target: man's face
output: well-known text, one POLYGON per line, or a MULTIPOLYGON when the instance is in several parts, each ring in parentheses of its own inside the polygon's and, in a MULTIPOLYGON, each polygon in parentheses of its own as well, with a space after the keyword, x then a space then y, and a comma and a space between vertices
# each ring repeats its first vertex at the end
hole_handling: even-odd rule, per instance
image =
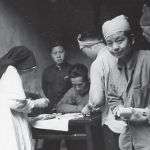
POLYGON ((106 41, 107 46, 109 47, 108 49, 111 54, 118 58, 121 58, 125 56, 131 52, 131 46, 130 48, 131 44, 130 45, 131 41, 129 41, 129 39, 125 34, 124 32, 116 32, 116 33, 110 36, 105 39, 106 41))
POLYGON ((54 61, 54 63, 55 61, 57 65, 58 63, 58 65, 63 63, 65 56, 65 51, 63 47, 61 46, 55 46, 57 47, 53 47, 51 52, 51 56, 54 61))
POLYGON ((84 91, 86 86, 86 82, 82 80, 84 79, 81 77, 77 77, 75 78, 71 78, 71 82, 75 90, 80 94, 82 94, 84 91))

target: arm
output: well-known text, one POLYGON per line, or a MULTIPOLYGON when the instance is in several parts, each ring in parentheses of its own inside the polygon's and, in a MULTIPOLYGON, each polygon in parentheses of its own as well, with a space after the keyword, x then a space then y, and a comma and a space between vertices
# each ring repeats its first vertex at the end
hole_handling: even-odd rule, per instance
POLYGON ((98 63, 100 63, 99 61, 95 61, 92 65, 91 67, 90 74, 90 78, 91 82, 89 94, 89 104, 93 105, 95 107, 100 107, 104 105, 105 103, 104 85, 104 78, 102 66, 100 65, 103 65, 98 63))
POLYGON ((100 61, 99 57, 92 63, 90 71, 90 82, 91 80, 89 95, 89 101, 88 103, 82 110, 83 115, 91 115, 89 114, 93 111, 101 110, 105 104, 105 99, 104 82, 104 74, 101 59, 100 61))
POLYGON ((8 102, 10 109, 21 112, 24 107, 25 107, 27 103, 25 95, 23 88, 22 82, 20 76, 17 71, 13 66, 8 66, 7 70, 5 72, 1 78, 2 88, 3 86, 2 92, 5 97, 8 101, 8 102))
MULTIPOLYGON (((120 116, 122 112, 122 109, 124 112, 124 110, 128 112, 128 109, 127 111, 125 107, 124 109, 123 100, 122 98, 115 95, 116 94, 111 94, 109 92, 107 96, 108 104, 111 110, 114 115, 120 117, 120 116)), ((130 110, 129 111, 130 113, 130 110)))
POLYGON ((29 107, 34 108, 44 108, 48 106, 49 100, 46 98, 41 98, 34 100, 28 99, 28 103, 29 107))

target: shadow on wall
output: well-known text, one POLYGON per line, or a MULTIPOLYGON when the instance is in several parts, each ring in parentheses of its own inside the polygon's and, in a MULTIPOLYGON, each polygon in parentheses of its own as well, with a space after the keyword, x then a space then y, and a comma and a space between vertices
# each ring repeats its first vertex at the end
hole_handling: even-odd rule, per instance
MULTIPOLYGON (((51 61, 48 53, 48 40, 42 38, 42 36, 36 32, 35 31, 31 24, 25 20, 23 16, 17 12, 15 8, 4 0, 5 1, 0 1, 0 57, 1 57, 11 48, 15 46, 22 45, 26 46, 27 47, 34 52, 35 55, 39 66, 39 70, 38 71, 33 73, 32 75, 30 74, 23 79, 25 84, 24 85, 25 89, 29 92, 35 92, 41 94, 39 95, 43 95, 43 93, 41 89, 41 74, 43 70, 47 65, 51 64, 51 61)), ((78 50, 72 50, 68 49, 69 55, 69 62, 73 63, 78 62, 83 63, 87 65, 89 64, 89 60, 78 50)))
POLYGON ((40 87, 40 78, 42 70, 43 67, 48 64, 48 60, 45 48, 45 44, 38 34, 34 32, 33 28, 20 16, 12 6, 7 4, 7 3, 0 1, 0 57, 1 57, 11 48, 15 46, 22 45, 26 46, 27 47, 34 52, 35 55, 39 66, 39 70, 36 74, 36 78, 28 78, 29 81, 30 79, 29 83, 36 82, 32 80, 37 80, 37 86, 40 87))

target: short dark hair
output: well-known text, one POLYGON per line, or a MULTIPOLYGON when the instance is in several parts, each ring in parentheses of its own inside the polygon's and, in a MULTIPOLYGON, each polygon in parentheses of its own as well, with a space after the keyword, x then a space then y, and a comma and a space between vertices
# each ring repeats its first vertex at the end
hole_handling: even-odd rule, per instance
POLYGON ((49 46, 50 53, 54 47, 61 46, 64 48, 64 43, 63 42, 59 40, 60 41, 54 41, 50 43, 50 48, 49 46))
POLYGON ((82 32, 81 35, 80 39, 78 40, 83 41, 89 40, 96 39, 97 39, 101 40, 102 38, 102 34, 97 31, 84 31, 86 32, 82 32))
POLYGON ((78 63, 74 65, 73 65, 70 70, 69 73, 69 77, 71 78, 82 77, 84 81, 88 81, 88 69, 85 65, 78 63))
POLYGON ((55 47, 62 47, 63 51, 65 51, 65 48, 61 45, 57 45, 59 46, 52 47, 50 51, 51 54, 53 50, 55 47))

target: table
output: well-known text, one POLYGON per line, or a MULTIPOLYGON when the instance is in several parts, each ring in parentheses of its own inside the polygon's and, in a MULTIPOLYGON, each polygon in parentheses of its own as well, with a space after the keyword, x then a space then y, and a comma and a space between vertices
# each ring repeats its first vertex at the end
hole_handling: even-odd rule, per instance
POLYGON ((66 140, 86 140, 86 146, 87 150, 103 150, 102 142, 103 138, 102 140, 101 122, 101 115, 96 115, 98 116, 89 117, 85 117, 69 121, 69 131, 67 132, 60 131, 48 130, 42 129, 32 128, 33 136, 34 139, 48 139, 50 140, 54 139, 59 140, 65 139, 66 140))

